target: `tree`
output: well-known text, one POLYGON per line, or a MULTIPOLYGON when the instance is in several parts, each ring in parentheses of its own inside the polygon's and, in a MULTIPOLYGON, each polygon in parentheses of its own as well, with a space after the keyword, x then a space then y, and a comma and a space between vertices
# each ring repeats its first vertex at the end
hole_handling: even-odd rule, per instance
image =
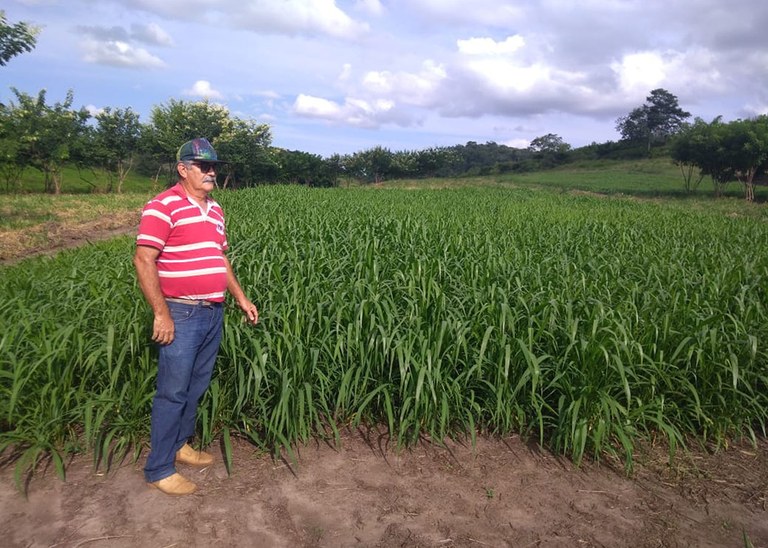
POLYGON ((654 142, 664 142, 682 128, 685 120, 691 116, 690 112, 683 111, 679 106, 677 97, 665 89, 660 88, 650 91, 645 104, 631 111, 628 115, 618 118, 616 122, 616 128, 622 136, 622 140, 642 142, 646 143, 648 153, 654 142))
POLYGON ((537 153, 560 153, 569 151, 572 147, 564 141, 559 135, 550 133, 536 138, 532 140, 528 148, 530 151, 537 153))
POLYGON ((702 175, 709 175, 712 181, 715 197, 721 196, 728 182, 732 181, 735 175, 730 155, 727 148, 727 139, 728 129, 726 124, 722 122, 722 118, 718 116, 709 124, 699 120, 691 129, 680 137, 691 139, 689 146, 691 161, 698 166, 702 175))
POLYGON ((97 123, 94 135, 94 144, 93 157, 96 164, 107 171, 109 179, 108 190, 112 190, 116 184, 116 192, 121 193, 126 178, 133 165, 141 134, 141 125, 139 121, 139 115, 130 108, 113 110, 109 106, 95 116, 97 123))
POLYGON ((435 177, 444 172, 450 173, 455 167, 457 156, 453 150, 443 147, 432 147, 416 152, 416 170, 419 177, 435 177))
POLYGON ((0 66, 5 66, 11 58, 25 52, 31 52, 35 46, 39 29, 38 27, 34 27, 25 22, 18 22, 12 25, 8 23, 4 10, 0 10, 0 66))
POLYGON ((345 159, 345 166, 348 173, 359 180, 367 182, 379 183, 390 176, 393 157, 393 153, 388 149, 377 145, 376 147, 355 153, 352 156, 345 159))
POLYGON ((700 176, 708 175, 712 178, 715 195, 720 196, 728 182, 737 179, 744 185, 745 197, 748 201, 754 201, 754 180, 756 175, 768 168, 768 116, 762 115, 752 119, 723 123, 721 117, 717 117, 709 124, 697 118, 694 124, 688 127, 677 135, 672 144, 672 157, 681 167, 686 166, 687 177, 690 181, 692 165, 700 169, 700 176))
POLYGON ((755 118, 746 120, 737 120, 728 124, 728 131, 725 139, 725 143, 734 173, 737 179, 743 184, 747 201, 754 201, 754 177, 761 169, 765 169, 768 158, 768 116, 762 115, 755 118))
POLYGON ((253 186, 260 182, 270 182, 276 180, 278 168, 271 145, 271 130, 267 124, 259 124, 252 120, 245 120, 234 118, 229 129, 225 130, 216 140, 216 149, 220 157, 228 161, 224 168, 225 172, 225 178, 222 186, 226 188, 231 184, 243 184, 247 186, 253 186))
POLYGON ((305 152, 280 149, 275 151, 280 166, 279 171, 280 182, 294 184, 301 184, 313 187, 327 187, 336 186, 337 176, 331 163, 324 160, 321 156, 305 152))
POLYGON ((145 145, 150 153, 158 160, 166 163, 170 173, 174 173, 172 166, 175 161, 177 149, 185 142, 200 137, 208 139, 215 148, 217 138, 224 133, 233 131, 233 122, 226 107, 214 104, 207 101, 191 102, 179 101, 171 99, 167 105, 160 105, 153 108, 150 116, 151 124, 149 131, 145 136, 145 145))
POLYGON ((567 153, 571 150, 571 146, 567 143, 558 135, 550 133, 533 139, 529 145, 528 150, 534 153, 539 162, 540 167, 552 167, 564 163, 567 159, 567 153))
POLYGON ((10 116, 15 118, 16 137, 19 143, 17 158, 25 166, 31 166, 43 172, 46 191, 60 194, 62 186, 61 170, 65 162, 69 160, 71 152, 86 131, 86 122, 90 116, 83 107, 78 111, 71 110, 73 99, 73 92, 69 91, 64 102, 46 105, 46 90, 41 90, 36 98, 11 87, 19 103, 11 103, 6 108, 10 116))
POLYGON ((21 178, 28 164, 23 157, 23 150, 19 139, 20 131, 20 119, 12 109, 0 103, 0 175, 5 182, 6 191, 19 190, 21 178))
POLYGON ((393 153, 389 171, 390 177, 396 179, 417 177, 421 175, 418 170, 418 158, 417 153, 413 151, 404 150, 402 151, 397 151, 393 153))
POLYGON ((696 135, 702 133, 701 125, 707 125, 702 119, 696 117, 695 124, 687 126, 672 139, 670 152, 673 162, 680 167, 681 173, 683 177, 685 190, 689 193, 697 189, 704 176, 700 169, 697 176, 693 171, 698 167, 697 162, 697 153, 695 141, 696 135))
POLYGON ((345 169, 342 157, 340 154, 334 154, 324 160, 328 174, 333 186, 338 186, 341 178, 345 173, 345 169))

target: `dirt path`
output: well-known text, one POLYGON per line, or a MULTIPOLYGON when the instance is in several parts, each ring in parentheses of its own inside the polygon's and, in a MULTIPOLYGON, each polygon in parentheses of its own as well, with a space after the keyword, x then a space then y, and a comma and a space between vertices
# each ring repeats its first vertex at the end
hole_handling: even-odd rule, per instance
POLYGON ((25 258, 46 255, 52 255, 61 251, 120 236, 131 235, 135 236, 138 224, 138 214, 134 211, 115 211, 109 215, 101 218, 85 222, 72 223, 52 222, 45 223, 24 229, 0 231, 0 266, 14 264, 25 258))
POLYGON ((256 453, 251 445, 235 443, 235 472, 228 478, 218 450, 216 463, 205 470, 181 469, 201 487, 197 494, 174 499, 146 486, 140 473, 143 458, 107 474, 95 473, 88 458, 78 458, 70 465, 66 483, 59 480, 52 470, 36 475, 29 484, 28 500, 14 488, 11 468, 0 470, 0 545, 12 547, 160 547, 181 546, 330 547, 573 546, 646 547, 672 546, 727 547, 768 546, 768 521, 766 513, 767 444, 734 448, 714 455, 698 454, 672 470, 657 453, 630 478, 606 465, 587 464, 577 469, 569 462, 540 451, 514 437, 502 440, 479 439, 476 448, 451 442, 446 449, 426 443, 399 453, 384 449, 378 432, 345 434, 340 450, 319 442, 300 449, 298 467, 256 453))

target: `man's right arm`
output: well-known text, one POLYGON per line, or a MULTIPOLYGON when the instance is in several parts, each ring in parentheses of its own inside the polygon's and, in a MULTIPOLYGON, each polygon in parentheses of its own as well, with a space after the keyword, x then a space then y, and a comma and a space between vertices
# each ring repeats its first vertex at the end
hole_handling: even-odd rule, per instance
POLYGON ((152 340, 163 345, 169 344, 173 341, 175 327, 168 308, 167 304, 160 288, 160 282, 156 264, 156 260, 160 253, 158 249, 143 245, 137 245, 133 261, 137 274, 139 285, 147 301, 153 310, 154 316, 152 340))

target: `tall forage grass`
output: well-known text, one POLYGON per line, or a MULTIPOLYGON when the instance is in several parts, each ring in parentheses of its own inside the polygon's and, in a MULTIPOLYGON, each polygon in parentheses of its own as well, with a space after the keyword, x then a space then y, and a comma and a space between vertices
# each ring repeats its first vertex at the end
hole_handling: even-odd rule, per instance
MULTIPOLYGON (((663 435, 673 449, 691 436, 720 444, 735 436, 764 434, 768 405, 766 288, 768 283, 767 229, 764 222, 685 210, 681 207, 519 190, 472 189, 429 191, 316 190, 288 187, 269 187, 217 195, 227 214, 231 258, 243 287, 261 309, 258 327, 245 325, 235 306, 228 310, 217 370, 199 411, 199 433, 204 444, 220 438, 231 466, 231 436, 242 436, 268 451, 290 450, 293 444, 319 435, 338 440, 340 426, 384 424, 398 444, 407 445, 424 436, 439 441, 451 436, 520 432, 579 462, 585 455, 616 454, 631 468, 634 443, 640 437, 663 435)), ((146 444, 155 371, 155 354, 149 343, 150 313, 135 283, 130 237, 3 269, 0 284, 0 426, 0 447, 18 459, 19 476, 49 454, 63 475, 67 454, 92 449, 97 467, 130 453, 135 459, 146 444)))

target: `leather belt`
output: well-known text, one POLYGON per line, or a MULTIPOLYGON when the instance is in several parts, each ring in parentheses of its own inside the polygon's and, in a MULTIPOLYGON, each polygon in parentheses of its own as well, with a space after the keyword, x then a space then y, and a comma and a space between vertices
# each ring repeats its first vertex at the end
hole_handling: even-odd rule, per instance
POLYGON ((171 302, 183 304, 193 306, 201 306, 211 308, 215 306, 219 306, 223 303, 204 300, 199 300, 176 298, 165 298, 166 301, 171 302))

